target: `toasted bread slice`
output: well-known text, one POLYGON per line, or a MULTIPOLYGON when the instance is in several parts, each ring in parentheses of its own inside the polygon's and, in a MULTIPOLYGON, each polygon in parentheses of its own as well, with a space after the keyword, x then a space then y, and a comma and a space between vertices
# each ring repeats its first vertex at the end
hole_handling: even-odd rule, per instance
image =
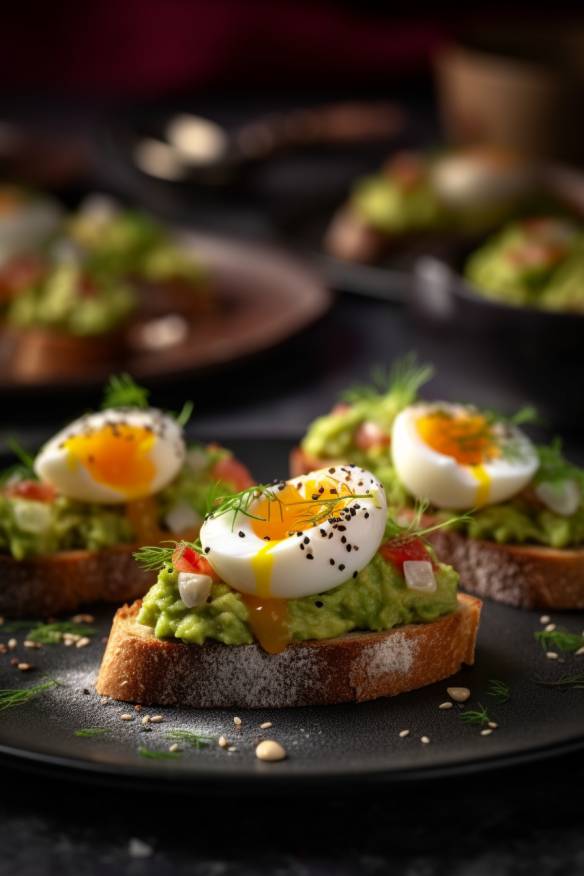
POLYGON ((0 615, 11 617, 37 616, 46 617, 76 610, 83 605, 95 602, 122 602, 143 596, 155 578, 152 572, 146 572, 132 559, 136 546, 125 545, 96 551, 77 550, 60 552, 51 556, 19 560, 0 554, 0 615))
POLYGON ((557 549, 536 545, 512 545, 474 539, 452 530, 439 530, 429 535, 428 539, 433 545, 440 560, 451 565, 460 573, 461 587, 481 597, 487 597, 512 606, 534 609, 584 609, 584 549, 557 549))
POLYGON ((97 681, 97 692, 115 699, 148 705, 177 705, 201 708, 277 708, 365 701, 409 691, 446 678, 457 672, 463 664, 472 664, 482 602, 462 594, 456 612, 431 623, 409 625, 387 631, 353 633, 334 639, 292 643, 280 654, 270 655, 257 645, 229 646, 218 644, 195 645, 156 639, 150 628, 136 623, 140 602, 120 608, 116 613, 97 681))

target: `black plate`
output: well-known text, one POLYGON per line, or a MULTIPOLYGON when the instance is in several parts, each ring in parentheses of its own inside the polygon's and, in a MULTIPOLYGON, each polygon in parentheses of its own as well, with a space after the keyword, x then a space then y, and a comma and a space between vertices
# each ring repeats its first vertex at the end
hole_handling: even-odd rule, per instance
MULTIPOLYGON (((542 758, 583 747, 584 691, 544 687, 536 682, 584 670, 583 657, 567 656, 564 662, 548 660, 533 635, 542 628, 539 612, 524 612, 487 602, 484 609, 476 667, 466 669, 450 680, 396 698, 358 705, 290 710, 240 711, 241 729, 232 722, 236 711, 203 711, 151 708, 135 713, 132 707, 110 701, 103 705, 92 689, 112 611, 102 608, 95 610, 97 634, 87 648, 48 646, 34 652, 21 646, 27 631, 0 635, 1 642, 13 635, 19 640, 18 649, 0 657, 0 688, 33 685, 44 674, 62 683, 27 704, 0 713, 0 754, 13 764, 41 770, 59 768, 61 774, 102 781, 164 785, 171 781, 190 788, 274 790, 360 780, 393 782, 470 772, 542 758), (172 729, 186 729, 216 738, 223 734, 237 750, 230 753, 213 744, 203 750, 186 750, 175 760, 152 760, 137 753, 140 746, 166 752, 171 741, 165 735, 172 729), (466 685, 473 691, 469 707, 485 706, 498 727, 490 736, 480 736, 480 728, 462 723, 460 706, 442 712, 437 706, 447 699, 446 685, 466 685), (289 754, 288 760, 275 764, 260 763, 254 756, 255 743, 263 737, 281 740, 289 754), (501 705, 487 692, 492 679, 501 679, 511 687, 510 701, 501 705), (107 736, 90 738, 76 737, 75 730, 92 727, 108 728, 107 736), (9 665, 13 655, 35 664, 35 670, 24 674, 9 665), (165 720, 145 731, 140 718, 145 714, 162 714, 165 720), (258 725, 269 720, 274 726, 263 732, 258 725), (121 721, 122 713, 132 713, 132 721, 121 721), (398 737, 403 728, 411 731, 407 738, 398 737), (425 734, 432 740, 426 745, 419 740, 425 734)), ((285 474, 290 442, 247 439, 230 444, 261 480, 285 474)), ((584 627, 584 613, 554 614, 553 621, 577 633, 584 627)))

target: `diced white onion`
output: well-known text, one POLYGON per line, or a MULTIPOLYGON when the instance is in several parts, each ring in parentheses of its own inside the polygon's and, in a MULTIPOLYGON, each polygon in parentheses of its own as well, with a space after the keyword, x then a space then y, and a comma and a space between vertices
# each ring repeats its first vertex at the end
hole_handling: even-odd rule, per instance
POLYGON ((180 502, 171 507, 165 517, 165 525, 170 532, 177 534, 185 533, 194 528, 199 528, 202 522, 202 518, 194 508, 188 502, 180 502))
POLYGON ((178 588, 181 599, 187 608, 192 608, 204 604, 210 595, 212 580, 208 575, 186 572, 180 572, 178 578, 178 588))
POLYGON ((433 568, 432 563, 428 561, 406 560, 403 564, 403 569, 407 587, 410 589, 422 592, 435 592, 437 588, 437 584, 433 568))
POLYGON ((570 516, 574 514, 580 505, 581 501, 581 492, 577 483, 574 480, 568 479, 556 482, 547 481, 539 484, 535 487, 535 492, 537 496, 549 510, 561 516, 570 516))
POLYGON ((14 503, 14 507, 13 511, 15 522, 19 529, 25 532, 32 533, 42 533, 48 530, 51 525, 51 510, 48 504, 35 501, 19 501, 14 503))

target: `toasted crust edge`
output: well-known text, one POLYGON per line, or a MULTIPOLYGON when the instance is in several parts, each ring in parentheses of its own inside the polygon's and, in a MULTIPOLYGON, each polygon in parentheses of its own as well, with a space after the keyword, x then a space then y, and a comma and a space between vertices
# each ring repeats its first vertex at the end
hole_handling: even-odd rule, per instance
POLYGON ((119 603, 141 597, 145 594, 155 578, 154 574, 140 568, 133 558, 136 545, 126 545, 95 551, 64 551, 51 556, 20 560, 0 554, 0 615, 8 617, 49 616, 73 611, 84 605, 96 602, 119 603))
POLYGON ((178 705, 199 708, 277 708, 359 702, 390 696, 425 686, 453 675, 465 664, 473 664, 482 602, 476 598, 460 594, 457 611, 431 623, 410 625, 383 632, 352 633, 335 639, 294 643, 278 655, 269 655, 257 645, 229 646, 218 644, 193 645, 156 639, 150 629, 135 622, 141 602, 120 608, 115 616, 96 685, 98 693, 119 700, 149 705, 178 705))
POLYGON ((429 535, 428 539, 433 545, 440 560, 453 566, 460 574, 461 586, 466 590, 481 597, 488 597, 505 604, 530 609, 584 609, 584 549, 557 549, 535 545, 512 545, 474 539, 452 530, 440 530, 429 535))

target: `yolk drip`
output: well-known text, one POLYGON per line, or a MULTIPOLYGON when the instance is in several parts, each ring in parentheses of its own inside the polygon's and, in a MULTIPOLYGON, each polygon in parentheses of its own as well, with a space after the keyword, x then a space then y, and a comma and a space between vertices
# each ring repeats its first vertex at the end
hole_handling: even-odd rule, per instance
POLYGON ((491 478, 489 474, 483 465, 478 465, 470 467, 471 473, 477 482, 476 503, 477 507, 484 506, 488 501, 490 496, 491 478))
POLYGON ((275 654, 284 650, 291 641, 290 631, 288 621, 288 610, 287 601, 282 599, 264 599, 242 593, 242 598, 248 609, 248 621, 252 631, 262 647, 268 653, 275 654))
POLYGON ((417 421, 417 430, 424 443, 437 452, 453 458, 463 465, 478 466, 499 456, 500 450, 490 425, 485 417, 480 414, 467 414, 456 416, 441 411, 437 411, 421 417, 417 421))
POLYGON ((70 465, 80 464, 86 469, 95 482, 119 491, 130 499, 148 494, 151 483, 156 473, 156 468, 149 455, 156 439, 152 430, 145 427, 134 426, 126 423, 112 423, 90 432, 77 434, 65 440, 64 446, 68 453, 70 465))

